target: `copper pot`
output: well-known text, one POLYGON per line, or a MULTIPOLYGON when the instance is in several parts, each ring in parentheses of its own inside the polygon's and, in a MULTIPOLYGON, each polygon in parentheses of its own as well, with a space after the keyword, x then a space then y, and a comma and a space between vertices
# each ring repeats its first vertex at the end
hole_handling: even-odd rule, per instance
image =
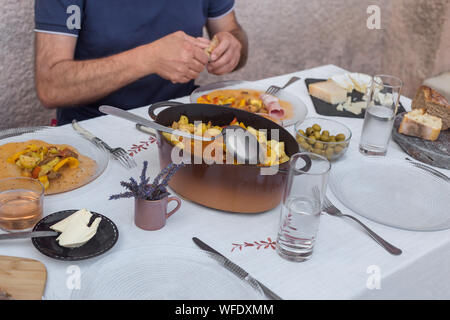
MULTIPOLYGON (((261 175, 261 167, 254 165, 214 164, 189 164, 179 170, 170 181, 169 186, 178 194, 186 199, 211 208, 225 211, 243 213, 257 213, 267 211, 274 208, 280 203, 287 176, 288 161, 279 166, 276 174, 270 175, 261 175)), ((270 141, 270 129, 279 129, 279 141, 284 141, 286 153, 289 157, 300 151, 298 145, 294 137, 285 129, 272 121, 252 113, 237 109, 223 106, 199 104, 183 104, 175 102, 159 102, 151 106, 148 111, 151 118, 161 125, 170 126, 174 121, 178 121, 181 115, 187 116, 190 122, 197 121, 207 122, 211 121, 214 125, 223 126, 227 125, 236 117, 239 121, 251 126, 256 129, 267 129, 268 137, 270 141), (154 111, 158 108, 170 106, 155 115, 154 111)), ((158 141, 160 165, 161 169, 171 163, 171 153, 173 146, 158 132, 158 141)))

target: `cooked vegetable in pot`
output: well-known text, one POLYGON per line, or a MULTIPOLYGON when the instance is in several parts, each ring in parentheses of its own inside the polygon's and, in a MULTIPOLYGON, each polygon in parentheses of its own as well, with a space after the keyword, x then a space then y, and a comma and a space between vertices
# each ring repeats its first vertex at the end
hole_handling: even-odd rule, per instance
MULTIPOLYGON (((235 117, 229 125, 238 125, 256 137, 259 143, 267 149, 265 161, 259 165, 268 166, 278 165, 289 160, 289 157, 286 155, 285 150, 284 142, 279 142, 275 140, 267 140, 267 136, 264 131, 260 131, 250 126, 246 126, 243 122, 239 122, 235 117)), ((214 137, 222 133, 223 127, 219 126, 214 126, 210 121, 207 123, 190 123, 188 118, 185 116, 181 116, 178 122, 173 122, 171 127, 174 129, 184 131, 191 134, 208 137, 214 137)), ((163 132, 162 135, 173 145, 181 149, 185 149, 186 147, 183 141, 184 138, 171 134, 163 132)), ((214 142, 214 144, 221 143, 218 149, 223 150, 223 156, 225 160, 226 146, 221 142, 223 141, 215 140, 211 142, 203 142, 204 146, 214 142)), ((191 140, 190 152, 193 150, 194 142, 195 141, 191 140)))

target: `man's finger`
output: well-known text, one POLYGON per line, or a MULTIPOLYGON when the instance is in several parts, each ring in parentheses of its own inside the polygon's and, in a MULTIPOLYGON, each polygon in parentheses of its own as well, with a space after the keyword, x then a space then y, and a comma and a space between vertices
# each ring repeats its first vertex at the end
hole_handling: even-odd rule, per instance
POLYGON ((205 64, 195 59, 193 59, 189 65, 189 69, 193 70, 199 73, 203 71, 205 67, 205 64))
POLYGON ((215 48, 211 54, 211 60, 214 61, 220 58, 227 50, 230 44, 229 40, 225 38, 219 42, 219 45, 215 48))
POLYGON ((197 46, 201 47, 203 49, 207 48, 210 44, 212 42, 208 39, 203 37, 198 37, 196 38, 197 42, 197 46))
POLYGON ((194 49, 194 58, 202 64, 205 65, 209 62, 209 58, 204 49, 203 49, 196 47, 194 49))

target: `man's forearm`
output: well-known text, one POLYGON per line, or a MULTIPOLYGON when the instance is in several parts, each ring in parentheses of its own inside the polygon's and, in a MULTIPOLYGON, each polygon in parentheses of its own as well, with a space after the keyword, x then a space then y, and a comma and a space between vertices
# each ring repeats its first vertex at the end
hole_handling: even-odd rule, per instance
POLYGON ((48 67, 50 69, 37 79, 36 83, 38 94, 43 104, 50 108, 54 107, 73 106, 91 102, 99 99, 127 85, 152 72, 151 67, 148 61, 140 61, 141 57, 150 56, 147 54, 142 54, 142 50, 150 50, 147 46, 142 46, 131 50, 105 58, 81 61, 71 60, 62 60, 48 67))
POLYGON ((240 59, 238 64, 234 70, 237 70, 241 68, 246 64, 248 56, 248 39, 246 33, 240 25, 238 25, 238 27, 229 32, 238 39, 242 46, 240 59))

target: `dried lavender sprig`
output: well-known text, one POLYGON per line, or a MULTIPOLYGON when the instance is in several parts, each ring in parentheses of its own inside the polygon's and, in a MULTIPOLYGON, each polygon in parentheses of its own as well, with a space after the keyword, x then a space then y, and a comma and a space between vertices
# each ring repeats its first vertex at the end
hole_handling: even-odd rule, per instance
POLYGON ((142 172, 140 178, 140 182, 139 186, 141 187, 145 187, 148 183, 148 179, 149 180, 146 176, 146 172, 148 167, 148 161, 144 161, 143 163, 143 167, 142 172))
POLYGON ((168 173, 161 183, 162 186, 167 186, 169 181, 172 177, 183 165, 179 165, 173 164, 175 165, 171 168, 170 168, 168 173))
POLYGON ((131 192, 126 192, 118 194, 112 195, 110 196, 109 200, 114 200, 122 198, 130 198, 135 196, 135 194, 134 193, 130 191, 131 192))

